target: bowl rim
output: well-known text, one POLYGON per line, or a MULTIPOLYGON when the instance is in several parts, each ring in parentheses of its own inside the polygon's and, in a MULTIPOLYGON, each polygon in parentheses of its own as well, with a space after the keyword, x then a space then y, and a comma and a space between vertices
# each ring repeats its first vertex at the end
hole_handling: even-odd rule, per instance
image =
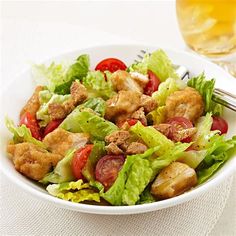
MULTIPOLYGON (((37 190, 32 187, 26 182, 20 181, 16 181, 16 177, 10 173, 5 169, 3 165, 0 165, 0 169, 5 176, 6 176, 14 183, 19 187, 41 200, 45 200, 55 205, 55 206, 81 212, 87 213, 109 215, 121 215, 136 214, 154 211, 174 206, 191 200, 202 195, 204 193, 208 191, 212 188, 217 186, 225 179, 233 173, 236 165, 236 158, 232 158, 231 165, 227 166, 227 171, 222 172, 210 179, 202 185, 197 186, 195 189, 191 190, 173 198, 146 204, 130 206, 105 206, 84 204, 80 204, 67 201, 60 199, 46 193, 37 190)), ((116 47, 130 47, 149 48, 161 48, 165 51, 170 51, 174 53, 185 55, 194 59, 204 61, 204 63, 212 65, 218 69, 216 70, 221 70, 226 73, 222 68, 203 58, 199 56, 185 51, 179 50, 174 49, 166 47, 162 47, 151 44, 133 43, 128 43, 114 44, 101 44, 93 46, 87 47, 83 47, 76 49, 67 51, 54 56, 49 57, 45 59, 39 61, 38 63, 45 63, 49 61, 55 60, 57 58, 62 58, 70 54, 83 51, 90 50, 95 50, 99 48, 116 47)), ((29 68, 25 68, 25 69, 15 75, 1 90, 2 96, 14 81, 16 78, 25 73, 29 72, 29 68)), ((227 76, 233 78, 229 73, 227 76)))

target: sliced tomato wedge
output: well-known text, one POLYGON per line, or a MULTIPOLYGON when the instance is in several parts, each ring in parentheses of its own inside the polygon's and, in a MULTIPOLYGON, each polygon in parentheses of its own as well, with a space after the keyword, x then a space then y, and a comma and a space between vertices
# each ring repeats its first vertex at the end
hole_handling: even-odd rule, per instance
POLYGON ((82 169, 83 169, 85 165, 92 150, 93 146, 92 144, 89 144, 84 147, 79 149, 76 151, 72 160, 72 172, 76 179, 82 179, 83 177, 82 173, 82 169))
POLYGON ((113 73, 114 72, 118 70, 126 70, 127 66, 126 67, 125 63, 118 59, 114 58, 109 58, 105 59, 98 63, 96 67, 95 66, 95 70, 99 70, 103 72, 107 70, 113 73))
POLYGON ((150 70, 148 70, 148 73, 149 81, 146 85, 144 89, 144 94, 151 96, 153 92, 157 91, 159 86, 161 82, 159 78, 150 70))
POLYGON ((213 120, 213 121, 212 125, 211 130, 218 130, 222 133, 220 134, 226 134, 228 130, 228 125, 227 121, 222 118, 222 117, 217 116, 212 116, 213 120))
POLYGON ((39 126, 37 121, 35 117, 28 112, 26 112, 21 116, 20 123, 18 124, 22 125, 24 124, 28 128, 29 128, 33 137, 39 140, 43 140, 42 139, 39 126))
MULTIPOLYGON (((175 117, 167 121, 167 123, 172 125, 171 128, 169 136, 170 139, 173 139, 173 134, 179 130, 184 129, 192 128, 193 126, 192 122, 186 118, 182 117, 175 117)), ((188 137, 180 141, 182 142, 186 142, 188 143, 192 141, 192 138, 190 137, 188 137)))
POLYGON ((59 119, 57 120, 53 120, 49 122, 44 131, 43 134, 44 137, 49 133, 56 129, 61 123, 62 123, 63 119, 59 119))
POLYGON ((127 119, 128 124, 131 126, 135 125, 139 120, 145 127, 146 125, 144 122, 144 121, 136 119, 127 119))
POLYGON ((95 173, 96 180, 100 182, 104 185, 105 189, 106 190, 110 188, 115 181, 118 175, 118 174, 124 163, 125 159, 123 155, 107 155, 103 157, 97 162, 95 173))

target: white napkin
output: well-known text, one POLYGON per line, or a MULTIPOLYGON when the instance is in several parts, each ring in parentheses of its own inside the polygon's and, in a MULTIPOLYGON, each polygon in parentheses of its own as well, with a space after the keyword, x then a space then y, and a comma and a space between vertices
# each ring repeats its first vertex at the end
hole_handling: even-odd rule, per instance
POLYGON ((0 231, 1 235, 63 235, 67 236, 74 235, 131 235, 139 236, 148 235, 161 235, 188 236, 193 235, 197 236, 208 235, 216 223, 223 210, 229 195, 233 177, 229 177, 217 187, 211 190, 198 198, 186 203, 170 208, 149 213, 136 215, 120 216, 106 216, 81 213, 57 208, 52 204, 39 200, 24 192, 8 180, 5 176, 1 176, 2 178, 0 211, 1 211, 1 220, 0 231))
MULTIPOLYGON (((72 235, 182 235, 207 235, 215 225, 223 210, 229 194, 232 183, 232 177, 228 178, 219 186, 211 190, 199 198, 175 207, 145 214, 125 216, 106 216, 85 214, 57 208, 49 203, 41 201, 24 192, 13 184, 4 176, 0 175, 1 179, 0 194, 0 213, 1 217, 0 226, 0 235, 63 235, 67 236, 72 235)), ((26 67, 26 61, 32 61, 36 62, 42 59, 59 54, 65 51, 76 49, 96 44, 107 43, 117 43, 130 42, 130 40, 125 40, 114 35, 92 29, 59 23, 41 22, 35 22, 17 19, 17 20, 4 20, 5 30, 8 27, 14 30, 4 32, 3 44, 4 48, 3 55, 5 59, 3 65, 4 71, 4 77, 3 84, 6 85, 14 74, 26 67)))

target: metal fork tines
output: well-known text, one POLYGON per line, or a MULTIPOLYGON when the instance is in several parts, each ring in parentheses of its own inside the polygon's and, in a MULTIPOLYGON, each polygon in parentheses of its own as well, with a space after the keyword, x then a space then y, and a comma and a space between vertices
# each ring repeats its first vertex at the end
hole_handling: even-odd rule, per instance
MULTIPOLYGON (((234 111, 236 111, 236 95, 230 93, 222 89, 216 88, 215 88, 213 93, 212 100, 234 111)), ((187 68, 183 66, 177 65, 173 65, 173 67, 176 71, 176 72, 182 80, 186 81, 190 78, 190 74, 187 68)), ((140 50, 141 54, 138 54, 137 57, 142 60, 143 59, 145 54, 147 54, 147 51, 143 50, 140 50)), ((139 62, 141 61, 135 60, 135 62, 139 62)))

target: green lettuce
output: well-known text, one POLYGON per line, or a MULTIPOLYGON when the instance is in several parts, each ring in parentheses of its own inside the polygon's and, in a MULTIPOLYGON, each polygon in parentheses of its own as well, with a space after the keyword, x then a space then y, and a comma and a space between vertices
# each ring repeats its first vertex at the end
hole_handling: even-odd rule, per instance
POLYGON ((194 88, 199 91, 203 98, 205 106, 205 112, 210 112, 214 115, 220 116, 221 115, 222 115, 223 110, 223 106, 219 104, 212 101, 213 93, 215 85, 215 79, 207 80, 206 79, 204 73, 202 73, 202 74, 196 77, 191 78, 188 82, 187 85, 194 88))
POLYGON ((150 56, 149 54, 145 54, 141 62, 138 62, 131 65, 128 69, 129 72, 138 72, 142 74, 146 75, 148 71, 148 64, 150 56))
POLYGON ((77 59, 75 63, 71 65, 65 64, 57 64, 54 62, 47 66, 43 64, 37 65, 33 65, 32 70, 32 75, 35 80, 40 84, 42 85, 46 85, 48 89, 52 92, 59 94, 65 95, 70 93, 70 87, 73 81, 77 79, 80 80, 87 75, 87 73, 89 69, 89 56, 87 55, 82 55, 77 58, 77 59))
POLYGON ((60 127, 70 131, 71 132, 82 132, 90 134, 91 137, 98 140, 104 140, 105 136, 106 136, 119 129, 118 128, 114 123, 108 121, 101 117, 90 111, 82 110, 84 111, 79 111, 75 114, 74 114, 75 118, 72 118, 71 114, 68 119, 66 118, 60 126, 60 127), (73 123, 70 122, 73 121, 73 123))
POLYGON ((81 132, 82 130, 79 124, 79 119, 81 111, 82 111, 86 108, 89 108, 93 110, 98 115, 104 116, 105 112, 105 102, 103 99, 99 98, 90 98, 84 103, 76 107, 65 119, 60 125, 60 127, 68 131, 76 133, 81 132))
POLYGON ((201 150, 197 151, 195 150, 192 150, 184 152, 178 160, 178 161, 186 164, 192 168, 194 169, 197 168, 197 167, 203 160, 205 158, 207 154, 207 150, 201 150))
POLYGON ((151 189, 150 191, 151 185, 149 184, 142 193, 141 192, 140 198, 137 202, 136 204, 140 205, 143 204, 151 203, 156 201, 156 200, 151 193, 151 189))
POLYGON ((135 205, 135 203, 139 200, 139 196, 144 190, 150 181, 153 173, 149 160, 140 158, 137 158, 130 169, 130 172, 128 176, 122 196, 122 203, 126 205, 135 205))
POLYGON ((154 98, 157 102, 159 107, 160 106, 164 106, 166 102, 167 97, 176 91, 179 90, 179 87, 177 83, 176 84, 176 79, 170 78, 168 78, 168 79, 159 85, 158 91, 157 91, 152 94, 152 98, 154 98))
POLYGON ((33 137, 32 136, 31 131, 24 125, 19 126, 17 127, 12 120, 7 117, 5 119, 6 128, 7 127, 9 131, 13 134, 13 139, 14 143, 18 143, 27 142, 32 143, 40 147, 45 148, 46 148, 43 142, 42 142, 38 140, 33 137))
POLYGON ((33 65, 31 70, 32 76, 37 83, 42 85, 46 85, 49 90, 53 92, 54 92, 56 86, 66 81, 66 77, 65 77, 68 66, 67 64, 57 64, 54 62, 53 62, 48 66, 47 66, 43 64, 33 65))
POLYGON ((53 184, 49 185, 46 189, 49 193, 50 194, 61 199, 78 203, 84 201, 93 201, 100 202, 100 198, 99 193, 95 192, 92 188, 91 190, 89 183, 83 183, 83 179, 81 179, 75 182, 67 182, 59 184, 53 184))
POLYGON ((207 113, 206 116, 204 116, 200 117, 195 125, 196 129, 197 127, 197 131, 196 133, 193 137, 193 145, 194 149, 199 150, 205 149, 207 144, 208 144, 209 139, 217 133, 219 132, 217 131, 211 131, 211 128, 213 120, 211 114, 212 113, 207 113))
POLYGON ((71 85, 75 80, 82 80, 87 74, 88 73, 90 64, 89 58, 90 57, 86 54, 79 56, 74 64, 71 65, 66 73, 65 78, 66 81, 56 86, 54 92, 60 94, 64 95, 65 94, 69 94, 71 85))
POLYGON ((82 172, 83 176, 89 181, 93 181, 95 180, 95 176, 94 176, 96 164, 99 159, 103 156, 104 156, 106 152, 105 151, 105 142, 101 141, 95 141, 93 145, 93 148, 83 169, 82 172))
POLYGON ((122 198, 125 187, 126 182, 130 171, 131 166, 133 165, 134 161, 138 159, 142 159, 147 158, 153 155, 154 151, 155 153, 159 147, 154 147, 156 148, 151 148, 146 151, 146 152, 142 154, 130 155, 127 156, 124 164, 118 175, 117 179, 116 180, 109 190, 102 194, 101 195, 104 199, 113 205, 121 205, 122 203, 122 198))
POLYGON ((162 82, 166 80, 168 78, 173 78, 177 79, 179 77, 178 76, 175 71, 170 60, 166 54, 163 50, 159 49, 150 54, 146 54, 143 59, 142 61, 132 65, 132 66, 128 68, 128 71, 136 71, 143 74, 147 74, 148 70, 151 70, 162 82))
POLYGON ((130 131, 137 135, 139 137, 145 142, 148 147, 154 147, 158 146, 159 148, 157 152, 155 153, 159 156, 162 155, 168 150, 174 146, 174 143, 170 140, 164 135, 158 131, 154 128, 149 126, 150 127, 147 127, 143 126, 139 121, 138 123, 130 128, 130 131))
POLYGON ((165 106, 161 106, 156 109, 148 113, 147 116, 146 116, 149 123, 158 124, 160 124, 164 122, 166 118, 166 108, 165 106))
POLYGON ((235 155, 236 149, 236 136, 232 137, 233 138, 229 140, 225 140, 225 136, 217 134, 211 138, 207 147, 207 154, 202 163, 197 167, 198 183, 200 184, 204 182, 212 176, 228 159, 234 155, 235 155))
POLYGON ((86 88, 90 97, 100 97, 106 100, 113 96, 115 93, 113 87, 113 86, 110 80, 106 81, 104 77, 104 74, 100 71, 89 71, 86 77, 84 77, 82 82, 83 84, 86 88))
POLYGON ((166 150, 166 152, 162 155, 157 158, 149 160, 151 161, 151 165, 153 172, 152 180, 154 179, 156 175, 160 172, 160 170, 169 165, 173 162, 177 160, 190 145, 191 147, 191 143, 176 143, 174 146, 166 150))
POLYGON ((173 78, 177 79, 178 77, 178 76, 175 71, 171 62, 167 55, 163 50, 159 49, 151 54, 148 63, 148 69, 152 71, 162 82, 169 78, 173 78))
POLYGON ((51 93, 49 90, 44 90, 39 93, 39 95, 40 107, 36 114, 37 119, 41 121, 39 123, 40 127, 45 127, 51 120, 48 110, 49 104, 56 103, 57 103, 61 104, 69 99, 70 99, 71 95, 60 95, 51 93))
POLYGON ((44 184, 51 183, 61 183, 74 180, 75 178, 72 172, 71 164, 75 150, 69 150, 63 159, 58 162, 54 170, 46 175, 40 182, 44 184))

